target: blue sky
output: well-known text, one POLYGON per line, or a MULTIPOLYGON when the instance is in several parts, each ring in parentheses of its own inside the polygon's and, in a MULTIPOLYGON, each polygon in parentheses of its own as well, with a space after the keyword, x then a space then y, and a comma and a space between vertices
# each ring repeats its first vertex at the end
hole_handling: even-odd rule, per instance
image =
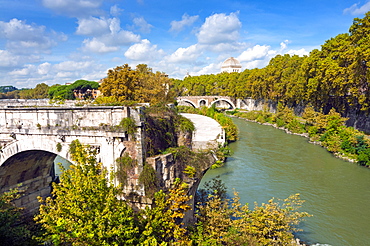
POLYGON ((183 78, 186 74, 195 75, 219 73, 222 62, 230 56, 238 58, 244 68, 265 67, 271 58, 279 54, 292 54, 303 55, 320 46, 327 40, 341 33, 346 33, 355 18, 363 18, 365 13, 370 10, 370 0, 297 0, 265 1, 251 0, 237 1, 233 0, 171 1, 160 0, 156 1, 142 0, 130 1, 104 0, 0 0, 0 85, 11 85, 21 88, 33 88, 37 83, 56 84, 63 84, 81 79, 98 81, 106 76, 107 70, 128 63, 132 68, 141 63, 147 64, 155 71, 165 72, 172 78, 183 78))

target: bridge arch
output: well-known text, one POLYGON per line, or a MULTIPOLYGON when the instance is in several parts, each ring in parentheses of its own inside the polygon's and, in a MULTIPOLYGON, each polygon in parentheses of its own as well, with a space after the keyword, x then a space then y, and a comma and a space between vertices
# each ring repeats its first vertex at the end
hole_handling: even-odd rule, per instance
POLYGON ((38 211, 39 205, 37 198, 39 196, 45 198, 51 194, 52 186, 51 187, 52 182, 57 180, 58 174, 54 163, 57 156, 57 154, 43 150, 29 150, 16 153, 4 161, 0 167, 0 192, 3 192, 13 188, 18 188, 23 192, 21 198, 16 200, 15 203, 17 206, 25 208, 25 214, 32 215, 38 211))
POLYGON ((197 108, 197 107, 191 100, 185 99, 180 99, 179 102, 184 102, 191 105, 192 107, 197 108))
POLYGON ((198 103, 199 107, 207 106, 205 107, 209 106, 207 105, 207 101, 204 99, 200 99, 198 103))
POLYGON ((223 101, 228 103, 231 107, 232 109, 236 109, 236 107, 232 101, 228 99, 224 98, 219 98, 221 99, 218 99, 214 101, 212 101, 210 106, 211 106, 216 103, 219 102, 223 101))
POLYGON ((21 139, 8 144, 0 150, 0 167, 10 158, 18 153, 28 151, 44 151, 52 153, 60 156, 69 161, 70 161, 68 150, 69 146, 65 143, 61 143, 62 149, 58 152, 57 145, 58 141, 44 139, 40 140, 41 139, 21 139))

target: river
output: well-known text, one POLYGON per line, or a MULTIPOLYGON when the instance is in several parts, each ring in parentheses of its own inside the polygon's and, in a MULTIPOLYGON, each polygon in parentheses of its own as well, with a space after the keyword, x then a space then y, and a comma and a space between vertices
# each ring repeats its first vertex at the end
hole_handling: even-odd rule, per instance
POLYGON ((203 179, 202 183, 219 175, 228 188, 228 193, 232 194, 234 188, 240 194, 242 204, 249 203, 252 208, 255 200, 259 203, 266 202, 271 198, 285 198, 292 194, 300 193, 302 199, 306 201, 301 210, 314 215, 308 218, 299 226, 305 231, 297 235, 300 239, 311 244, 326 244, 334 246, 350 246, 370 245, 370 169, 365 168, 336 158, 321 147, 317 145, 310 144, 306 138, 287 134, 281 130, 236 118, 234 120, 239 129, 239 141, 230 144, 233 154, 227 161, 224 167, 208 171, 203 179))

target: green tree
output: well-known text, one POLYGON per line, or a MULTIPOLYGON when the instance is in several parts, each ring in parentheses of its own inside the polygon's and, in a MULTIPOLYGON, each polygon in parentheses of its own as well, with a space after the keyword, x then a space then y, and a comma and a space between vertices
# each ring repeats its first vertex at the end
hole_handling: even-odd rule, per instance
POLYGON ((21 192, 17 189, 13 189, 0 195, 0 241, 2 245, 16 246, 17 245, 37 245, 36 241, 32 239, 32 236, 36 234, 36 231, 31 231, 32 223, 27 224, 28 221, 22 215, 22 208, 17 207, 14 203, 14 200, 21 198, 21 192))
POLYGON ((172 187, 167 194, 162 191, 157 192, 155 195, 154 204, 153 208, 146 208, 142 213, 142 230, 140 240, 141 245, 155 246, 156 245, 190 245, 190 239, 188 238, 187 231, 184 227, 182 220, 184 218, 185 214, 190 208, 187 202, 192 198, 187 195, 188 189, 188 185, 184 183, 179 179, 176 179, 172 187), (165 244, 170 243, 172 244, 165 244))
POLYGON ((81 145, 77 139, 70 146, 70 154, 75 164, 71 166, 71 169, 64 170, 59 183, 53 183, 53 188, 52 197, 48 197, 45 201, 40 198, 40 213, 35 219, 46 230, 43 239, 56 245, 134 245, 137 237, 138 228, 135 222, 132 208, 127 205, 126 202, 117 198, 121 195, 120 189, 113 184, 113 176, 107 177, 107 171, 102 167, 101 163, 97 163, 94 151, 91 151, 88 146, 81 145))
POLYGON ((139 86, 138 73, 126 64, 122 66, 118 66, 115 68, 109 70, 106 78, 104 79, 100 89, 104 96, 110 96, 114 97, 118 101, 136 100, 135 93, 139 86))

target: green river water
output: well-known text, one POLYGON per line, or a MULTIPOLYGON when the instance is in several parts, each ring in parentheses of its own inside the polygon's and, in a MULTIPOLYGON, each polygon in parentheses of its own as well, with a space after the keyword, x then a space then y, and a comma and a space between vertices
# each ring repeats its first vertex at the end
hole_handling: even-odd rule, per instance
POLYGON ((310 144, 306 138, 287 134, 284 131, 235 118, 234 121, 239 129, 239 140, 229 145, 234 153, 228 160, 224 167, 208 171, 203 179, 202 183, 219 175, 221 179, 229 189, 228 193, 232 194, 233 188, 239 193, 242 203, 249 203, 252 208, 255 200, 259 203, 266 202, 271 198, 285 198, 292 194, 300 193, 305 202, 301 210, 313 215, 299 226, 305 231, 296 235, 302 240, 312 244, 325 244, 335 246, 343 246, 348 245, 355 246, 370 245, 370 169, 365 168, 336 158, 320 146, 310 144))

